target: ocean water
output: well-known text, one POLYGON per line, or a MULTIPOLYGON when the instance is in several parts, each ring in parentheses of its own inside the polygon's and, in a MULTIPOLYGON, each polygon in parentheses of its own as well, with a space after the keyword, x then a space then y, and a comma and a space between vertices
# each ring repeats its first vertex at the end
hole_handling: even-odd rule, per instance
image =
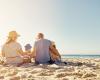
POLYGON ((100 55, 61 55, 63 59, 64 58, 100 58, 100 55))

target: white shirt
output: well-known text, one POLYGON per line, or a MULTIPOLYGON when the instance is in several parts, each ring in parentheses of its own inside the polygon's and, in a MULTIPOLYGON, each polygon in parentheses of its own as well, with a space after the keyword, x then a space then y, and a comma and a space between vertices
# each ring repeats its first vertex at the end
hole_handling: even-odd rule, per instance
POLYGON ((2 51, 4 55, 5 53, 6 63, 9 64, 13 64, 22 63, 23 61, 23 59, 18 51, 19 50, 22 48, 20 44, 16 42, 11 42, 11 43, 3 45, 2 51))
POLYGON ((2 49, 2 51, 5 55, 5 57, 13 57, 20 56, 20 53, 19 55, 18 50, 20 50, 22 48, 20 44, 16 42, 12 42, 8 44, 5 44, 2 49))

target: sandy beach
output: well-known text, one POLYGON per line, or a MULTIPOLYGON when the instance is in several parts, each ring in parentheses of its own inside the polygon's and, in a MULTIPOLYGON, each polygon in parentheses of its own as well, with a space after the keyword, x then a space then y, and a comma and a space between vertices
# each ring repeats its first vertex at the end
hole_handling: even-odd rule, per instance
POLYGON ((21 67, 17 67, 9 65, 5 66, 0 65, 0 80, 100 80, 100 59, 75 59, 69 58, 64 60, 67 62, 67 65, 59 65, 59 66, 54 64, 52 65, 43 65, 41 64, 37 66, 32 63, 22 65, 21 67))

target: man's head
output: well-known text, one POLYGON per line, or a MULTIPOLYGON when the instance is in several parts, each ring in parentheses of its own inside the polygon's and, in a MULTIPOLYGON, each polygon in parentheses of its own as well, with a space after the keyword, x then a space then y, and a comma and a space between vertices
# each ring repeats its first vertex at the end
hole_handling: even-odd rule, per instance
POLYGON ((42 33, 38 33, 37 35, 37 39, 43 39, 44 38, 44 34, 42 33))

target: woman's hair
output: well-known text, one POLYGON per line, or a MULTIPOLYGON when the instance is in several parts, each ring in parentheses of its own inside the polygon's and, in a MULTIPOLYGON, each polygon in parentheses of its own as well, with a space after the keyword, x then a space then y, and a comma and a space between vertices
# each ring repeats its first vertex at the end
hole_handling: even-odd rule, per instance
POLYGON ((53 46, 56 50, 56 45, 54 45, 53 46))
POLYGON ((7 38, 6 44, 8 44, 12 42, 12 38, 8 37, 8 40, 7 38))
POLYGON ((54 48, 56 48, 55 42, 53 40, 51 43, 54 48))
POLYGON ((8 38, 5 44, 8 44, 12 42, 13 40, 14 42, 14 38, 16 41, 17 37, 21 36, 19 35, 18 34, 16 31, 10 31, 8 37, 8 38))

